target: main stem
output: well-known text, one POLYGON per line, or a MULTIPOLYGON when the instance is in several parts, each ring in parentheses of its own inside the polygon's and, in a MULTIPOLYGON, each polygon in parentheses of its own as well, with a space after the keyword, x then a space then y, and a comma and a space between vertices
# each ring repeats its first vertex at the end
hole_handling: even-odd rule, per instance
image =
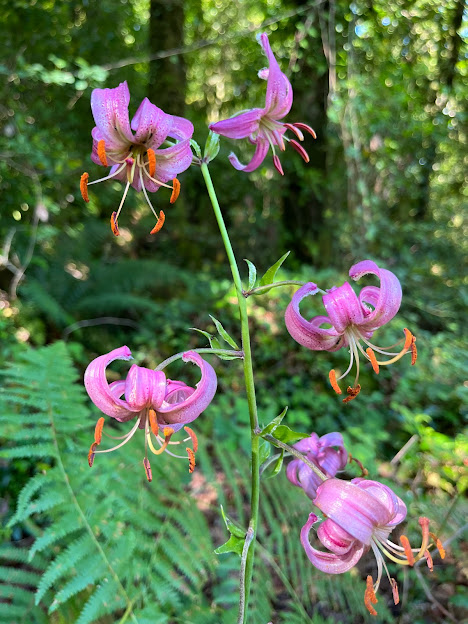
POLYGON ((242 284, 237 263, 209 171, 207 164, 203 162, 201 169, 218 224, 229 262, 236 291, 241 325, 242 347, 244 354, 243 366, 250 421, 251 435, 251 454, 252 462, 251 485, 251 511, 249 529, 253 530, 252 540, 248 550, 245 565, 245 571, 241 570, 241 579, 243 579, 243 585, 241 589, 245 602, 239 621, 243 624, 247 621, 247 609, 253 569, 255 541, 258 526, 260 465, 259 456, 259 436, 255 433, 258 428, 258 420, 253 371, 248 317, 246 300, 243 295, 242 284))

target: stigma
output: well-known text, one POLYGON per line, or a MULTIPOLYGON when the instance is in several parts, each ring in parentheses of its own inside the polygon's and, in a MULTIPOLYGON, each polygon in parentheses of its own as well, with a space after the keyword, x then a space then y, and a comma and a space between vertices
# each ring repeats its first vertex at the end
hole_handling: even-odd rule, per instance
POLYGON ((342 402, 347 403, 355 398, 359 394, 361 387, 358 382, 360 370, 360 359, 362 356, 369 361, 375 373, 379 375, 380 367, 392 364, 399 360, 408 352, 411 356, 411 365, 415 364, 417 359, 416 338, 406 327, 404 330, 404 338, 389 347, 380 347, 370 342, 366 336, 355 326, 352 325, 345 330, 344 334, 349 346, 350 359, 349 366, 343 374, 337 377, 334 369, 330 370, 329 377, 330 383, 332 387, 338 395, 343 394, 338 382, 348 375, 352 369, 354 364, 356 369, 356 375, 352 386, 348 386, 347 395, 342 402), (398 352, 391 351, 389 350, 403 343, 402 349, 398 352), (386 359, 377 359, 382 356, 391 356, 386 359), (362 346, 361 342, 366 345, 366 349, 362 346))

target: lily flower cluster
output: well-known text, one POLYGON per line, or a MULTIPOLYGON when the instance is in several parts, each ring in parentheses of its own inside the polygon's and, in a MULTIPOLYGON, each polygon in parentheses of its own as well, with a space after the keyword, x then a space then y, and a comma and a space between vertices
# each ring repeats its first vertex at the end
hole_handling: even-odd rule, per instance
POLYGON ((155 227, 151 230, 151 234, 158 232, 164 224, 165 216, 162 210, 157 214, 148 196, 148 192, 155 192, 164 187, 172 189, 170 202, 175 203, 180 191, 180 184, 177 175, 187 169, 192 163, 192 153, 190 143, 194 129, 192 123, 184 118, 167 114, 144 98, 130 124, 128 110, 130 95, 127 83, 123 82, 116 88, 94 89, 91 96, 91 107, 96 125, 92 130, 93 144, 91 158, 94 163, 111 168, 109 175, 89 183, 89 175, 86 171, 81 177, 80 188, 84 201, 89 202, 88 186, 110 179, 119 180, 126 183, 124 193, 118 209, 111 214, 111 227, 114 234, 119 235, 118 220, 130 186, 143 193, 146 200, 157 221, 155 227))
POLYGON ((193 363, 201 369, 201 378, 195 389, 182 382, 167 379, 163 371, 149 369, 135 365, 131 366, 125 379, 108 383, 106 377, 106 368, 112 362, 119 359, 127 361, 133 359, 129 347, 123 346, 93 360, 88 366, 85 372, 84 381, 87 392, 93 402, 103 413, 120 422, 135 421, 130 431, 122 436, 112 436, 103 431, 104 418, 100 418, 96 424, 94 440, 89 450, 88 461, 91 468, 96 454, 112 452, 127 444, 139 428, 144 430, 145 454, 143 462, 148 481, 152 480, 151 466, 148 457, 148 448, 155 456, 165 452, 174 457, 182 457, 169 450, 172 446, 191 441, 192 447, 186 448, 189 461, 189 471, 193 472, 195 465, 195 456, 198 446, 197 437, 188 424, 195 420, 208 406, 214 397, 217 386, 217 378, 214 369, 194 351, 186 351, 182 357, 183 361, 193 363), (103 433, 110 438, 122 441, 112 448, 102 450, 97 448, 101 442, 103 433), (172 435, 178 432, 183 428, 189 436, 181 441, 172 441, 172 435), (158 446, 153 444, 153 438, 158 446))
POLYGON ((400 308, 402 293, 399 280, 391 271, 379 268, 372 260, 364 260, 352 266, 349 272, 350 277, 356 281, 366 274, 374 274, 380 281, 380 287, 366 285, 357 296, 348 282, 338 287, 334 286, 325 292, 312 282, 305 284, 294 295, 285 313, 285 322, 290 335, 300 344, 311 350, 324 350, 332 352, 348 347, 350 354, 350 361, 347 370, 337 378, 335 370, 331 370, 329 374, 330 383, 337 394, 343 394, 338 382, 347 376, 355 363, 356 373, 353 384, 348 387, 345 403, 355 398, 362 388, 359 384, 360 359, 361 355, 370 362, 375 373, 378 374, 380 367, 390 365, 402 358, 407 352, 411 352, 411 364, 415 364, 417 358, 416 339, 408 329, 404 328, 404 338, 398 342, 387 347, 377 346, 370 341, 374 331, 386 324, 394 317, 400 308), (300 303, 307 297, 320 292, 328 316, 322 315, 315 316, 309 321, 304 318, 300 311, 300 303), (399 352, 389 351, 403 342, 403 347, 399 352), (376 359, 382 355, 391 357, 387 359, 376 359), (366 350, 360 343, 367 345, 366 350))
POLYGON ((266 96, 264 108, 253 108, 239 113, 229 118, 210 125, 210 130, 223 136, 234 139, 248 139, 255 147, 255 153, 248 165, 243 165, 234 153, 230 154, 229 159, 232 165, 238 170, 246 172, 252 172, 262 164, 270 148, 273 154, 273 163, 279 174, 284 175, 281 163, 275 148, 285 152, 287 142, 301 155, 305 163, 309 162, 309 156, 300 142, 304 141, 304 131, 316 138, 316 133, 310 126, 302 122, 290 123, 285 123, 281 121, 291 110, 293 99, 293 93, 291 85, 287 77, 281 70, 273 53, 266 33, 261 33, 258 38, 260 44, 268 60, 269 67, 261 69, 258 74, 260 78, 267 80, 266 96), (287 130, 294 134, 295 138, 285 137, 287 130))

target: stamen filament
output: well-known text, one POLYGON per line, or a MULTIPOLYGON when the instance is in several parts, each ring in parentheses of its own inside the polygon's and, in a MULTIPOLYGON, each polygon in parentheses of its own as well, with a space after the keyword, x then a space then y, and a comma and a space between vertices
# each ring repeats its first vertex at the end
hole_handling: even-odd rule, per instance
POLYGON ((120 166, 117 170, 112 173, 102 178, 87 183, 88 186, 102 182, 113 178, 120 173, 121 173, 126 166, 126 162, 124 162, 121 167, 120 166))
POLYGON ((138 428, 139 425, 141 421, 141 416, 140 416, 133 427, 122 442, 116 446, 110 449, 99 450, 93 451, 96 453, 107 453, 116 450, 124 445, 131 439, 138 428))

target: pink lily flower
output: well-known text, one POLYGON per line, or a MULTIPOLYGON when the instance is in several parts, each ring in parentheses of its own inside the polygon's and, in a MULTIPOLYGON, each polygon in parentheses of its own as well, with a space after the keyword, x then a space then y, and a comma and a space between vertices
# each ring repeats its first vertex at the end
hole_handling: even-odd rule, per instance
POLYGON ((309 157, 305 149, 294 139, 284 136, 287 130, 291 131, 301 143, 304 139, 303 130, 316 137, 315 131, 309 126, 303 123, 284 123, 280 121, 289 113, 293 100, 293 93, 291 85, 286 75, 282 73, 270 46, 267 34, 263 33, 257 37, 268 59, 269 67, 259 71, 259 77, 267 80, 265 108, 254 108, 237 114, 232 117, 210 125, 209 128, 214 132, 232 139, 241 139, 248 138, 251 143, 256 146, 253 158, 247 165, 242 165, 234 153, 230 154, 229 159, 232 165, 238 170, 250 172, 258 168, 263 162, 270 148, 272 149, 274 166, 280 174, 284 175, 281 163, 275 149, 285 150, 285 141, 291 145, 301 156, 305 162, 309 162, 309 157))
POLYGON ((371 576, 367 576, 367 585, 364 597, 364 602, 371 615, 377 615, 373 606, 377 601, 376 595, 384 568, 391 585, 395 604, 399 602, 397 583, 390 576, 382 553, 392 561, 399 564, 413 566, 415 562, 424 557, 431 571, 433 566, 432 559, 428 549, 429 537, 433 538, 442 558, 446 555, 441 543, 434 534, 429 532, 429 520, 423 517, 419 518, 422 534, 422 542, 420 548, 411 548, 408 538, 402 534, 400 538, 401 546, 387 539, 392 530, 405 519, 407 512, 404 502, 387 486, 379 482, 358 478, 348 482, 337 479, 326 480, 318 487, 314 505, 320 509, 326 517, 317 529, 317 537, 321 543, 329 552, 319 551, 310 545, 309 536, 312 525, 318 521, 317 515, 311 513, 307 522, 301 530, 301 542, 309 559, 316 568, 329 574, 337 574, 346 572, 356 565, 364 553, 372 548, 377 564, 377 579, 375 585, 371 576))
POLYGON ((95 454, 112 452, 123 446, 131 439, 138 429, 143 429, 145 437, 145 457, 143 461, 148 481, 152 480, 151 469, 147 454, 148 447, 155 456, 165 452, 175 457, 183 457, 169 452, 168 445, 176 445, 191 440, 193 448, 186 448, 189 460, 189 471, 193 472, 195 465, 195 456, 198 446, 197 438, 192 429, 186 426, 193 421, 208 407, 216 392, 217 380, 215 370, 194 351, 188 351, 183 354, 182 361, 195 363, 201 369, 201 378, 195 389, 182 382, 166 379, 164 372, 132 365, 124 379, 108 383, 106 377, 106 368, 113 361, 119 359, 127 361, 133 359, 129 347, 123 346, 93 360, 87 367, 84 377, 85 388, 94 404, 105 414, 120 422, 137 419, 129 432, 123 436, 106 436, 123 441, 112 448, 103 450, 96 450, 102 439, 104 418, 99 419, 95 429, 95 438, 88 455, 89 466, 93 466, 95 454), (181 442, 171 442, 172 435, 183 428, 189 436, 181 442), (153 437, 160 447, 155 449, 153 437))
MULTIPOLYGON (((320 437, 316 433, 312 433, 309 438, 305 438, 296 443, 293 448, 304 454, 310 461, 329 477, 334 477, 337 473, 345 468, 348 461, 348 453, 344 445, 343 439, 341 434, 337 432, 333 432, 320 437)), ((312 469, 299 459, 293 459, 288 465, 286 469, 286 475, 289 481, 294 485, 302 488, 310 499, 314 499, 319 485, 323 482, 320 478, 312 469)))
POLYGON ((194 129, 192 123, 186 119, 165 113, 146 98, 142 102, 130 124, 128 109, 130 95, 127 82, 123 82, 117 88, 94 89, 91 95, 91 107, 96 125, 92 130, 93 144, 91 158, 94 163, 111 168, 108 175, 92 182, 88 182, 89 176, 85 171, 81 177, 80 188, 84 201, 89 202, 88 186, 110 179, 115 179, 127 183, 118 210, 111 215, 111 227, 114 234, 119 236, 118 219, 130 186, 143 193, 146 200, 157 220, 157 224, 150 233, 154 234, 161 229, 165 218, 163 210, 158 215, 152 205, 147 192, 156 192, 161 186, 172 189, 170 203, 175 203, 180 191, 180 183, 176 176, 187 169, 192 162, 192 154, 190 142, 194 129), (166 142, 168 147, 160 148, 166 142))
POLYGON ((372 286, 363 287, 357 296, 347 281, 340 287, 333 287, 325 292, 312 283, 305 284, 294 295, 285 313, 286 327, 293 338, 300 344, 312 350, 337 351, 348 346, 350 354, 350 362, 346 371, 338 379, 333 368, 329 374, 330 382, 337 395, 342 393, 338 383, 342 379, 349 373, 355 362, 356 368, 356 375, 353 386, 349 386, 347 390, 348 396, 342 401, 347 402, 356 397, 360 390, 359 380, 359 363, 360 353, 369 361, 377 375, 381 366, 389 365, 397 361, 410 350, 411 364, 415 364, 417 358, 416 339, 408 329, 404 329, 405 338, 388 347, 379 347, 369 341, 374 331, 389 322, 399 310, 402 294, 400 282, 392 272, 380 268, 370 260, 364 260, 352 266, 349 272, 350 277, 356 281, 366 274, 373 274, 380 279, 380 287, 372 286), (328 315, 316 316, 309 321, 300 314, 300 304, 303 299, 319 292, 323 294, 322 300, 328 315), (401 352, 388 351, 404 341, 401 352), (386 360, 378 359, 374 352, 391 357, 386 360), (364 351, 361 341, 368 346, 364 351), (327 328, 322 327, 325 323, 332 326, 327 328))

